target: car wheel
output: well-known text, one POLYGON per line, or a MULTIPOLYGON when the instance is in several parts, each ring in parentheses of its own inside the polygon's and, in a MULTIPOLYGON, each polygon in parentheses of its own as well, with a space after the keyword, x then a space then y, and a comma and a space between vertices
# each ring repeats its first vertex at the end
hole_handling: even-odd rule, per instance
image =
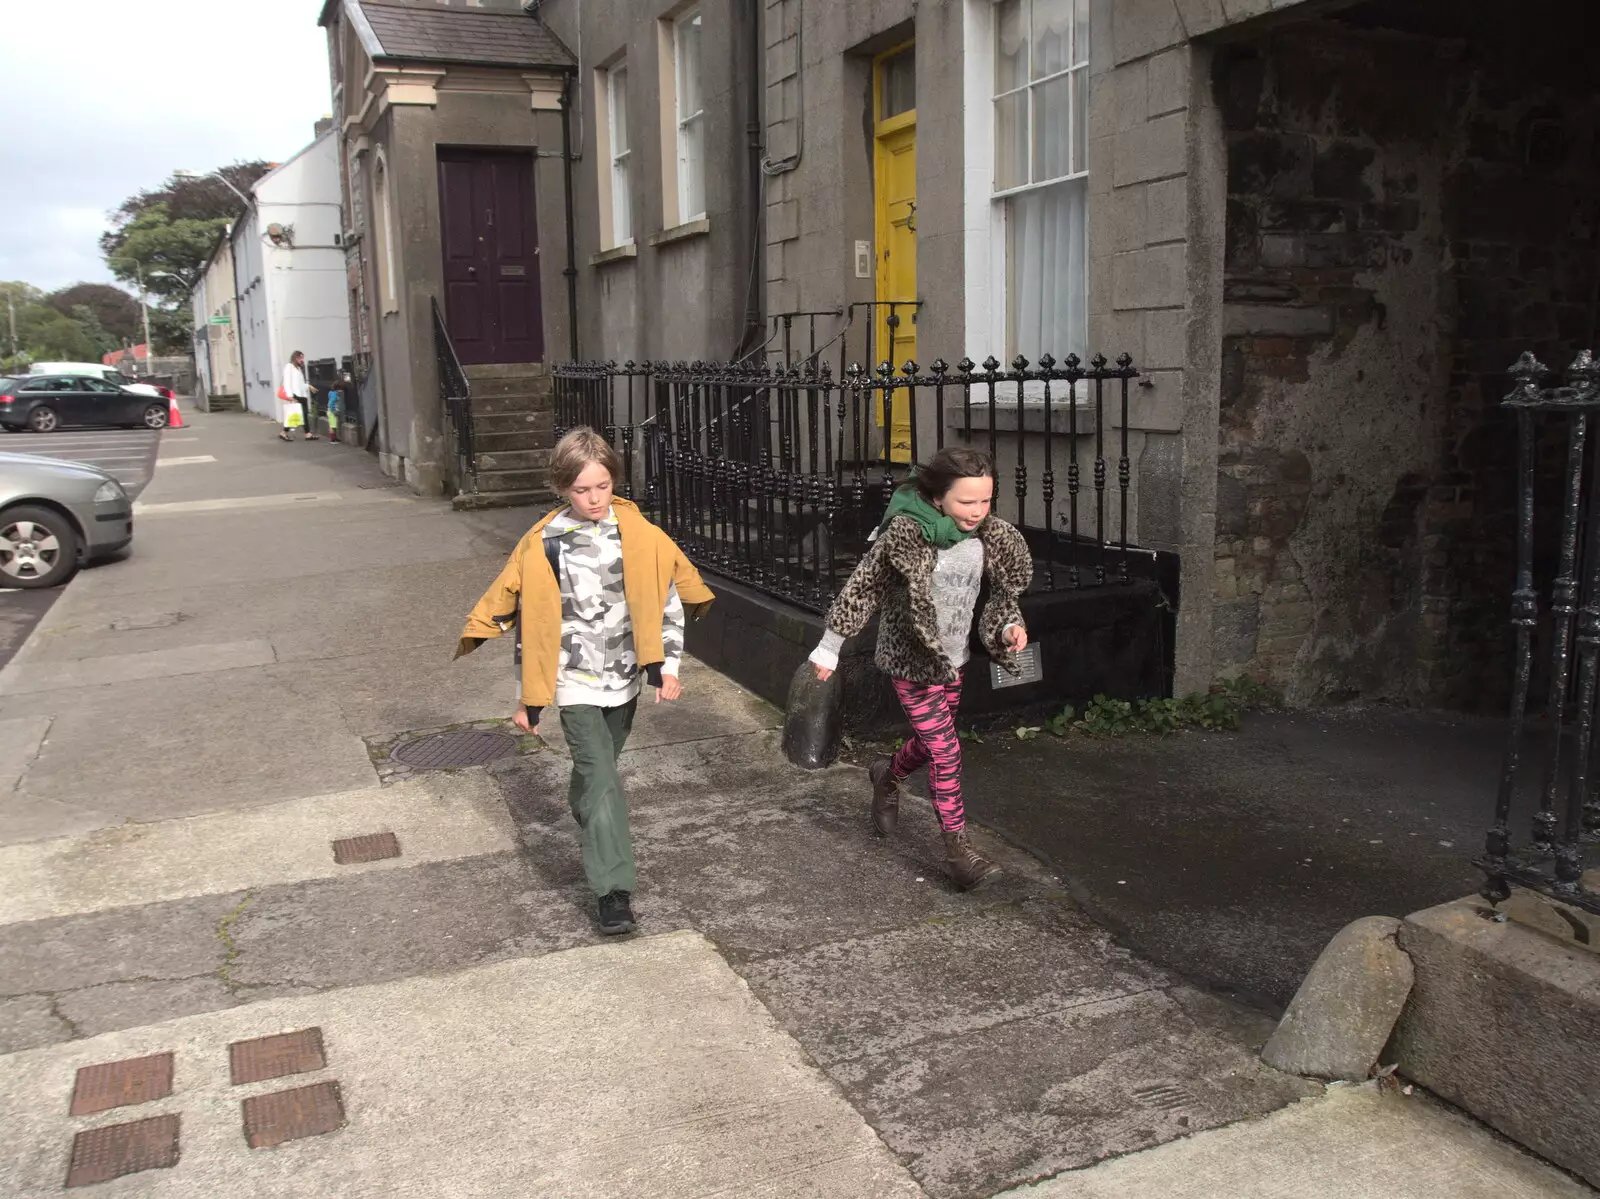
POLYGON ((19 506, 0 514, 0 585, 28 589, 55 587, 64 583, 76 573, 79 562, 79 538, 71 522, 59 512, 39 507, 19 506))
POLYGON ((28 417, 28 425, 35 433, 52 433, 59 427, 59 417, 55 410, 45 405, 41 405, 34 408, 28 417))
POLYGON ((143 426, 156 431, 166 427, 170 418, 169 409, 166 405, 150 404, 143 411, 143 426))

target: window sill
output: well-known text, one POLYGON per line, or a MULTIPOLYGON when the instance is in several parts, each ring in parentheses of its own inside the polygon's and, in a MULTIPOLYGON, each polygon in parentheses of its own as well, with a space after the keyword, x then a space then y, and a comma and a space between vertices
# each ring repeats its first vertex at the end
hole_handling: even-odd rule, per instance
POLYGON ((589 264, 593 267, 603 266, 611 263, 635 259, 638 255, 638 246, 631 242, 592 255, 589 260, 589 264))
POLYGON ((711 231, 708 217, 700 218, 663 230, 649 237, 649 243, 653 248, 707 235, 711 231))
MULTIPOLYGON (((996 396, 993 409, 993 427, 996 432, 1016 432, 1018 428, 1018 403, 1015 397, 996 396)), ((1031 433, 1045 433, 1044 400, 1027 397, 1022 403, 1023 431, 1031 433)), ((972 430, 988 431, 991 427, 990 408, 987 397, 976 385, 973 389, 970 421, 972 430)), ((1052 397, 1051 414, 1051 430, 1056 437, 1067 437, 1069 430, 1070 414, 1065 400, 1052 397)), ((1087 404, 1080 395, 1076 417, 1076 431, 1079 436, 1093 433, 1096 428, 1096 415, 1092 400, 1087 404)), ((947 399, 945 410, 945 427, 948 432, 965 430, 967 417, 965 406, 959 402, 952 403, 947 399)))

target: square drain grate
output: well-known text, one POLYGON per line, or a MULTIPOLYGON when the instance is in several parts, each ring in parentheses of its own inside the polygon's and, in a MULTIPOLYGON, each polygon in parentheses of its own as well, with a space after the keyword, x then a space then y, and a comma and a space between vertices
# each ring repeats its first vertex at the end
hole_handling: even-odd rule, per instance
POLYGON ((356 864, 401 857, 401 849, 396 835, 391 832, 381 832, 332 841, 335 864, 356 864))
POLYGON ((323 1069, 327 1065, 321 1027, 306 1029, 233 1043, 229 1046, 231 1079, 234 1086, 323 1069))
POLYGON ((179 1115, 171 1114, 79 1132, 74 1139, 65 1187, 72 1188, 102 1183, 129 1174, 146 1170, 174 1167, 179 1159, 179 1115))
POLYGON ((119 1107, 140 1104, 172 1094, 173 1070, 173 1053, 167 1052, 139 1058, 123 1060, 80 1068, 77 1072, 69 1113, 73 1116, 89 1115, 119 1107))
POLYGON ((288 1141, 332 1132, 346 1124, 339 1085, 335 1080, 309 1086, 254 1097, 243 1102, 244 1133, 248 1146, 253 1149, 273 1148, 288 1141))

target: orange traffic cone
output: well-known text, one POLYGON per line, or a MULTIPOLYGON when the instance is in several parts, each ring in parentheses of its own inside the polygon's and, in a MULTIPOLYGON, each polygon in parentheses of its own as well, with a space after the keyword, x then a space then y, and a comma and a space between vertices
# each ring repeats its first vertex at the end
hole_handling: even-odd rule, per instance
POLYGON ((185 427, 177 401, 174 395, 169 401, 169 428, 180 428, 185 427))

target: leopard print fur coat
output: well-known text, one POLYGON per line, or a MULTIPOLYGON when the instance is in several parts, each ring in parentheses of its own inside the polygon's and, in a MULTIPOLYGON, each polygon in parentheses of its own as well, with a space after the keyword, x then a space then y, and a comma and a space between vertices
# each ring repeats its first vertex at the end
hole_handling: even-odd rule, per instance
MULTIPOLYGON (((876 610, 881 613, 875 664, 889 676, 923 684, 953 683, 957 672, 940 646, 932 589, 936 553, 912 518, 898 516, 880 533, 835 600, 826 617, 827 628, 847 638, 861 633, 876 610)), ((989 592, 978 622, 979 638, 995 662, 1014 676, 1021 671, 1000 637, 1005 627, 1023 623, 1017 598, 1032 580, 1033 565, 1027 543, 1015 527, 991 514, 973 534, 982 541, 989 592)))

